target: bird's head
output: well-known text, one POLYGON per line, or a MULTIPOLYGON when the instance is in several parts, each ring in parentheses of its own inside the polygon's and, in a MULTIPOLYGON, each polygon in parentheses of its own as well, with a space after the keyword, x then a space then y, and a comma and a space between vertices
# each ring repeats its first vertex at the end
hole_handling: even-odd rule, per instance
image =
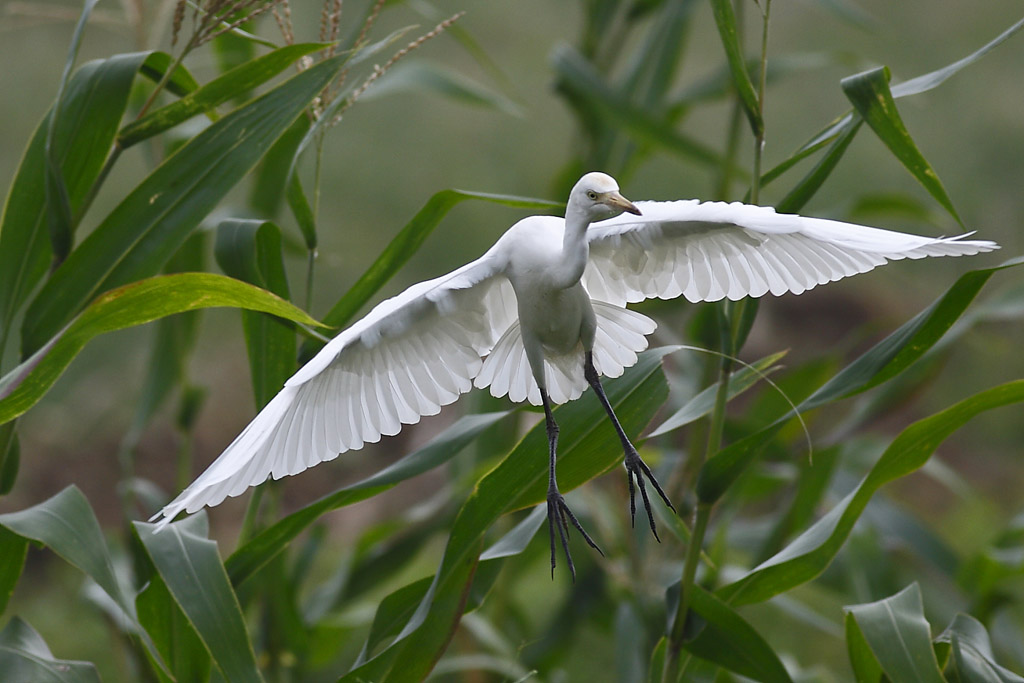
POLYGON ((640 210, 620 193, 617 182, 609 175, 598 172, 592 172, 584 175, 573 188, 569 197, 569 206, 581 211, 590 222, 594 222, 607 219, 626 212, 636 215, 641 215, 640 210))

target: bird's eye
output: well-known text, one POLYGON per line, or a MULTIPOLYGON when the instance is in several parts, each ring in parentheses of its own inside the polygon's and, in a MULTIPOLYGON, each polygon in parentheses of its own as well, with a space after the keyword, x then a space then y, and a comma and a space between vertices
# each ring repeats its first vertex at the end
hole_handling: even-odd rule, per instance
POLYGON ((591 190, 587 192, 587 197, 591 200, 597 200, 598 196, 596 192, 591 190))

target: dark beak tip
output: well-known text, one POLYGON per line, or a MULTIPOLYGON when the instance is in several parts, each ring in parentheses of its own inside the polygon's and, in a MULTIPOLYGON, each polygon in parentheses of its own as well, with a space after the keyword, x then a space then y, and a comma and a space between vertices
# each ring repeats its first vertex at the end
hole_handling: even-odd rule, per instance
POLYGON ((634 206, 629 209, 627 209, 629 213, 639 216, 643 216, 642 212, 636 207, 634 206))

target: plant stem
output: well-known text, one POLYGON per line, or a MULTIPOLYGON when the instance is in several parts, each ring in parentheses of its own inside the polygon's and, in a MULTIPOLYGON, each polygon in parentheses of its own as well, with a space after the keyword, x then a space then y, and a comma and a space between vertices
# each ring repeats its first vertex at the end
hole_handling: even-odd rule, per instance
POLYGON ((679 601, 668 644, 662 678, 662 683, 674 683, 679 679, 680 669, 680 658, 685 630, 686 619, 692 597, 697 567, 712 508, 711 504, 699 503, 696 510, 694 526, 685 557, 683 574, 680 586, 679 601))

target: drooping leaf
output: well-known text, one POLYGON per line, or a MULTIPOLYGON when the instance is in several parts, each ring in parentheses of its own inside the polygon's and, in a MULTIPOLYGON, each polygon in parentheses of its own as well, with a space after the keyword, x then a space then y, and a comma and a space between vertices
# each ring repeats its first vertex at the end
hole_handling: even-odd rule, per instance
POLYGON ((893 154, 918 181, 957 221, 962 223, 944 187, 935 172, 917 147, 901 119, 889 86, 890 75, 887 67, 882 67, 845 78, 841 81, 842 89, 856 110, 893 154))
POLYGON ((858 116, 835 140, 824 155, 815 165, 776 205, 776 209, 781 213, 798 213, 820 188, 836 166, 859 130, 863 120, 858 116))
POLYGON ((98 294, 156 273, 197 225, 244 175, 343 66, 337 58, 322 62, 292 78, 205 129, 143 180, 84 241, 46 283, 26 312, 22 338, 24 351, 33 352, 57 333, 71 318, 98 294))
POLYGON ((924 616, 920 589, 916 582, 896 594, 877 602, 849 606, 845 608, 854 619, 864 640, 870 648, 884 673, 893 681, 915 681, 923 683, 945 683, 932 647, 930 628, 924 616))
POLYGON ((226 679, 232 681, 262 681, 239 604, 219 556, 216 542, 193 533, 194 517, 156 531, 156 525, 140 522, 132 523, 139 538, 170 593, 207 649, 226 679))
POLYGON ((983 624, 975 618, 967 614, 957 614, 949 626, 934 641, 942 643, 950 643, 952 650, 952 657, 947 667, 947 678, 962 683, 1023 683, 1024 678, 997 663, 989 635, 983 624))
POLYGON ((19 416, 37 402, 53 384, 88 341, 99 334, 146 323, 172 314, 204 308, 223 306, 236 307, 265 312, 308 325, 320 325, 299 309, 266 291, 224 276, 204 273, 188 273, 152 277, 103 294, 42 348, 21 364, 0 379, 0 424, 19 416))
POLYGON ((94 665, 88 662, 61 660, 54 657, 40 635, 25 622, 18 617, 13 617, 0 632, 0 668, 6 681, 29 681, 43 683, 99 683, 100 679, 94 665))

